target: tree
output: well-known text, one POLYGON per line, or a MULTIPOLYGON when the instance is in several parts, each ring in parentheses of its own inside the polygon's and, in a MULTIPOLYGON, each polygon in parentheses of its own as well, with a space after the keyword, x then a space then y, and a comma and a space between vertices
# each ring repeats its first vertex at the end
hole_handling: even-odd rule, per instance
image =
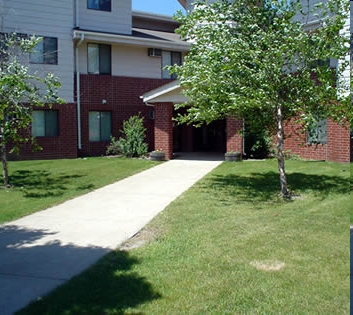
POLYGON ((337 121, 344 122, 348 119, 349 103, 346 94, 337 92, 336 79, 348 67, 348 62, 341 62, 336 70, 329 66, 330 60, 343 60, 349 53, 346 37, 341 32, 348 14, 348 5, 346 0, 330 0, 312 7, 309 0, 307 6, 303 6, 300 2, 283 0, 242 0, 232 1, 222 0, 211 4, 206 1, 198 1, 194 6, 194 10, 187 15, 177 14, 176 19, 182 24, 177 31, 184 39, 192 43, 190 50, 182 65, 170 67, 170 71, 177 74, 179 81, 190 101, 176 107, 187 107, 187 113, 178 117, 178 121, 196 124, 211 121, 229 116, 234 116, 244 120, 251 126, 265 128, 277 134, 277 156, 282 198, 292 198, 287 186, 283 148, 285 136, 283 122, 292 119, 303 125, 303 130, 318 119, 329 117, 337 121), (308 30, 305 25, 313 17, 318 20, 319 27, 314 30, 308 30))
POLYGON ((9 179, 7 157, 8 152, 18 151, 20 144, 32 141, 35 145, 35 139, 25 130, 28 129, 32 121, 32 112, 35 107, 42 107, 46 104, 61 103, 62 101, 57 95, 57 91, 60 87, 60 83, 54 75, 49 73, 42 77, 38 74, 30 71, 28 60, 28 55, 42 39, 34 36, 28 37, 21 34, 8 34, 0 33, 0 155, 2 163, 3 175, 3 182, 6 188, 9 184, 9 179))

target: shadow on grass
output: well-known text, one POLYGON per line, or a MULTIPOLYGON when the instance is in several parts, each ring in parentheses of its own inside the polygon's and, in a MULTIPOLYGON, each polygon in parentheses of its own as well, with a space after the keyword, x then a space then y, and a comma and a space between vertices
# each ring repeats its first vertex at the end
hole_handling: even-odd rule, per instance
POLYGON ((128 252, 117 251, 113 252, 106 248, 94 246, 79 246, 72 244, 63 244, 57 240, 46 241, 46 238, 54 239, 56 232, 39 229, 28 229, 13 225, 2 225, 0 229, 0 308, 2 314, 11 314, 20 308, 25 307, 29 302, 37 300, 16 314, 104 314, 108 313, 123 314, 126 309, 159 298, 160 294, 154 290, 151 283, 145 278, 131 271, 132 267, 140 262, 135 258, 130 256, 128 252), (58 286, 60 286, 47 296, 42 296, 58 286), (88 268, 90 269, 79 275, 74 276, 88 268), (98 263, 90 268, 98 259, 98 263), (73 279, 66 283, 69 278, 73 279))
MULTIPOLYGON (((249 201, 266 201, 274 198, 274 196, 278 196, 280 191, 279 178, 279 174, 275 172, 268 172, 264 173, 251 173, 247 176, 230 174, 231 175, 215 175, 210 178, 210 185, 218 191, 225 190, 232 194, 236 194, 240 200, 249 201)), ((319 197, 325 198, 329 194, 349 194, 349 180, 338 176, 316 175, 300 173, 292 173, 287 175, 287 180, 290 191, 295 194, 302 194, 308 191, 310 191, 319 197)))
MULTIPOLYGON (((23 189, 24 195, 25 197, 34 198, 57 197, 63 195, 65 191, 73 188, 70 187, 72 180, 85 176, 80 174, 64 175, 53 175, 50 171, 44 170, 18 170, 13 173, 10 177, 10 184, 14 187, 23 189)), ((77 190, 85 190, 95 188, 91 183, 86 185, 82 185, 75 188, 77 190)))
POLYGON ((27 314, 106 314, 110 312, 116 314, 124 314, 127 308, 138 306, 142 303, 157 299, 162 296, 154 290, 151 283, 144 277, 139 276, 136 272, 129 271, 133 265, 138 263, 138 260, 129 256, 128 252, 120 251, 116 251, 110 253, 103 258, 94 266, 82 274, 74 278, 69 282, 60 287, 41 301, 32 303, 28 308, 17 314, 27 314))

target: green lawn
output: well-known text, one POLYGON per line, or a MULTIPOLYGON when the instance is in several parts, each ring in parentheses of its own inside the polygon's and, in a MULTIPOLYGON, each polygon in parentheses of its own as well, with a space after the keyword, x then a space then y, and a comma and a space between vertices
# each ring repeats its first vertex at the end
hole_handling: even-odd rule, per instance
POLYGON ((71 159, 63 160, 46 160, 9 162, 10 180, 12 188, 8 189, 0 188, 0 223, 12 220, 59 203, 116 181, 148 168, 157 164, 148 160, 99 157, 97 158, 71 159))
POLYGON ((288 180, 291 189, 301 196, 294 201, 285 202, 278 198, 278 178, 275 161, 247 161, 242 163, 225 162, 173 202, 142 231, 136 241, 149 240, 144 246, 128 250, 119 249, 108 255, 87 271, 24 310, 19 314, 349 314, 349 165, 319 162, 287 161, 288 180))
MULTIPOLYGON (((353 202, 353 198, 352 194, 353 186, 353 169, 352 165, 353 165, 351 162, 350 167, 350 187, 351 203, 352 206, 353 202)), ((350 222, 352 226, 353 224, 353 212, 351 208, 350 215, 350 222)))

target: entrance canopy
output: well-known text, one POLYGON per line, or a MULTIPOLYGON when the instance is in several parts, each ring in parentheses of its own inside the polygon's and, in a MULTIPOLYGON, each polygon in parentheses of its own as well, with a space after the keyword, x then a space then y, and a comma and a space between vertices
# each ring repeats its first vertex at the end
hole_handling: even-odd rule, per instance
POLYGON ((146 105, 150 105, 157 103, 175 103, 173 104, 181 103, 189 102, 189 98, 182 94, 182 89, 180 86, 179 81, 176 80, 166 84, 148 92, 141 96, 141 98, 146 105))
POLYGON ((155 150, 160 150, 165 152, 166 159, 171 159, 173 155, 173 151, 232 151, 243 152, 243 142, 240 132, 242 129, 242 121, 229 117, 224 121, 218 121, 208 125, 204 125, 200 128, 196 130, 191 126, 184 125, 180 126, 173 123, 174 108, 174 104, 189 103, 190 99, 183 94, 183 90, 178 80, 176 80, 148 92, 140 96, 145 104, 154 107, 154 144, 155 150))

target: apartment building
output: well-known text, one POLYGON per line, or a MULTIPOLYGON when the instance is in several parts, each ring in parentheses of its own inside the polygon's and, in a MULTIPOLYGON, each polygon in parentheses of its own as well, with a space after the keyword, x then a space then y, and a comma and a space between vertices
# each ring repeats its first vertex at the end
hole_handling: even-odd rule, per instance
MULTIPOLYGON (((229 117, 222 121, 217 121, 196 130, 188 126, 173 126, 164 122, 170 121, 173 114, 173 104, 187 101, 183 95, 178 82, 173 82, 149 92, 143 95, 144 101, 155 105, 156 111, 155 125, 159 127, 155 130, 155 141, 158 148, 163 148, 170 158, 175 150, 186 151, 200 150, 237 151, 251 155, 246 150, 246 146, 251 147, 240 134, 244 130, 242 121, 229 117)), ((313 135, 303 133, 301 127, 291 121, 286 123, 285 127, 286 137, 284 150, 290 154, 299 156, 306 159, 348 162, 352 160, 351 139, 348 123, 337 124, 328 118, 320 121, 313 135)), ((313 30, 320 26, 320 22, 314 14, 309 14, 305 17, 299 13, 295 18, 301 22, 308 31, 313 30)), ((338 81, 339 93, 350 93, 349 87, 350 81, 350 68, 348 67, 343 75, 338 81)), ((309 12, 320 0, 311 0, 303 2, 303 10, 309 12)), ((351 4, 351 14, 344 28, 341 32, 348 37, 352 23, 352 1, 351 4)), ((193 0, 179 0, 185 9, 193 10, 193 0)), ((330 60, 330 67, 335 68, 339 63, 349 60, 349 54, 345 60, 330 60)), ((209 4, 217 0, 208 0, 209 4)))
POLYGON ((103 1, 87 0, 64 0, 59 2, 52 0, 41 1, 37 0, 0 0, 0 31, 7 33, 13 32, 30 35, 34 34, 44 38, 35 53, 28 57, 31 69, 40 73, 52 72, 57 76, 62 84, 59 94, 65 100, 65 104, 55 105, 50 108, 36 110, 33 115, 32 133, 43 150, 33 153, 29 145, 24 145, 19 155, 11 158, 29 159, 60 158, 72 158, 80 156, 95 156, 105 154, 111 136, 118 136, 124 120, 139 112, 144 117, 147 130, 147 141, 151 151, 154 147, 154 109, 144 103, 139 96, 174 79, 163 67, 170 64, 181 63, 184 55, 188 50, 189 44, 180 40, 173 30, 179 25, 170 17, 140 12, 132 12, 130 0, 107 0, 103 1))
MULTIPOLYGON (((33 114, 32 133, 43 150, 33 152, 28 144, 23 146, 19 156, 12 156, 13 159, 32 159, 69 158, 104 155, 111 136, 119 136, 124 120, 138 113, 142 114, 147 131, 147 142, 150 150, 164 149, 168 158, 172 158, 173 152, 182 151, 244 151, 244 140, 238 132, 244 127, 242 122, 230 117, 199 128, 175 125, 172 119, 175 114, 173 104, 186 101, 176 80, 163 67, 175 63, 180 64, 189 49, 189 43, 180 40, 174 32, 178 25, 171 17, 141 12, 132 12, 131 0, 63 0, 59 2, 52 0, 0 0, 0 32, 15 32, 23 34, 43 36, 43 40, 36 50, 27 60, 33 70, 42 73, 53 72, 63 84, 58 95, 67 101, 59 106, 55 104, 50 108, 38 108, 33 114)), ((286 139, 286 149, 307 158, 348 162, 350 158, 349 149, 349 130, 327 120, 325 127, 325 141, 318 145, 312 145, 300 137, 294 136, 286 139)), ((179 0, 185 9, 192 9, 191 0, 179 0)), ((293 129, 293 135, 299 134, 293 129)))

